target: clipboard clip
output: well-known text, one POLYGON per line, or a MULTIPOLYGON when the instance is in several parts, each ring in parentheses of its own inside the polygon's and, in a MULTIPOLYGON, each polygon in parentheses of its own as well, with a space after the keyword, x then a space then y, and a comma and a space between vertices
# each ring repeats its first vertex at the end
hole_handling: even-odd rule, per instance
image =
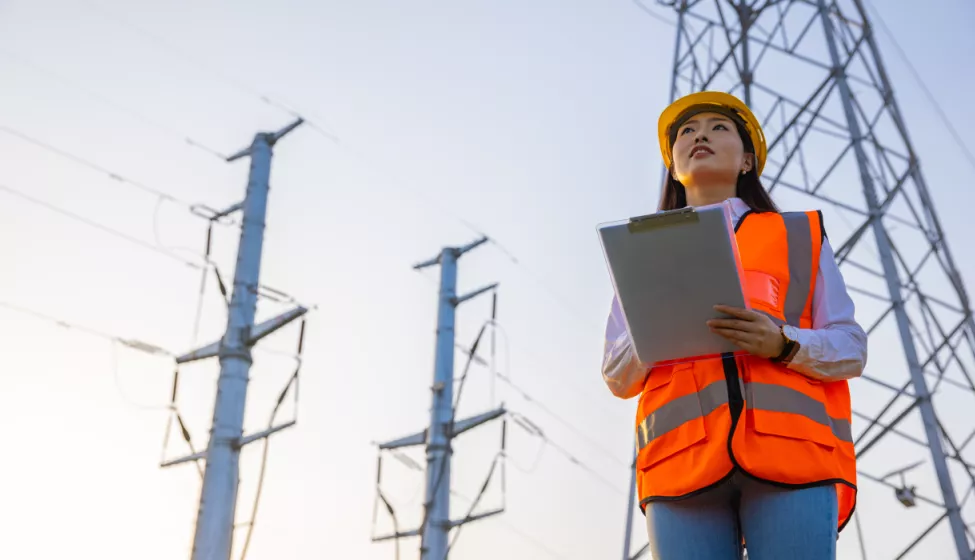
POLYGON ((659 228, 688 223, 695 223, 699 221, 699 215, 692 206, 679 209, 630 218, 628 225, 628 230, 632 233, 637 233, 659 228))

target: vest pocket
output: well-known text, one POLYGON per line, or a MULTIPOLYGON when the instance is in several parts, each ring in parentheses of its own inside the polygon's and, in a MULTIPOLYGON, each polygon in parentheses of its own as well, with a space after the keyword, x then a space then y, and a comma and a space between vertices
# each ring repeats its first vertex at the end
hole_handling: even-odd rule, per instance
POLYGON ((807 382, 801 375, 783 372, 778 375, 788 376, 782 383, 763 383, 754 381, 745 385, 746 401, 750 414, 754 431, 760 434, 813 442, 831 450, 835 447, 836 443, 834 420, 828 416, 825 405, 826 397, 822 385, 807 382))
POLYGON ((744 285, 746 298, 751 306, 777 316, 781 315, 782 296, 780 292, 780 282, 778 278, 766 272, 758 270, 744 270, 744 285))
POLYGON ((683 450, 707 438, 700 396, 694 375, 692 363, 670 366, 652 371, 645 386, 639 409, 642 417, 637 426, 636 440, 640 449, 637 459, 637 468, 646 469, 677 454, 683 450))

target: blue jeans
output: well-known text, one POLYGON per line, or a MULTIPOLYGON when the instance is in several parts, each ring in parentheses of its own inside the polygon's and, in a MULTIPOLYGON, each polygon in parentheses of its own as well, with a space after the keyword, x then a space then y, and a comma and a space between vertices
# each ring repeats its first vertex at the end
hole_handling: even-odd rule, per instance
POLYGON ((837 500, 834 485, 796 490, 787 490, 754 481, 737 472, 732 478, 716 488, 694 497, 683 500, 666 502, 651 502, 645 510, 652 557, 657 560, 738 560, 742 558, 742 536, 747 546, 748 560, 835 560, 837 533, 837 500))

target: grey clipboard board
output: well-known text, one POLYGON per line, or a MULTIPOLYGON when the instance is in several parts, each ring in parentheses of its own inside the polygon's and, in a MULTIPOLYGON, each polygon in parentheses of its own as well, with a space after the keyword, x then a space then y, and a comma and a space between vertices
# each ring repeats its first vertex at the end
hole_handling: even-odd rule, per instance
POLYGON ((598 232, 611 278, 637 357, 645 364, 693 359, 728 352, 741 352, 740 348, 709 330, 705 321, 721 316, 712 307, 717 304, 747 307, 743 287, 743 273, 729 205, 723 204, 663 212, 598 226, 598 232))

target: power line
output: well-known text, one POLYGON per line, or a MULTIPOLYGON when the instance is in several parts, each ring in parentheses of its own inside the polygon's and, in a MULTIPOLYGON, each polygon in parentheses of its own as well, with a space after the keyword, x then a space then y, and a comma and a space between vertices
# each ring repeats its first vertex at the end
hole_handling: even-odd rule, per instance
MULTIPOLYGON (((548 554, 554 558, 561 559, 566 558, 560 554, 525 532, 512 525, 504 520, 503 516, 496 518, 499 524, 511 532, 519 536, 540 550, 548 554)), ((465 501, 470 505, 474 500, 452 489, 450 494, 465 501)))
POLYGON ((915 80, 938 115, 940 119, 966 157, 971 166, 975 171, 975 155, 969 148, 951 122, 927 85, 898 42, 895 36, 890 30, 876 8, 869 2, 865 2, 870 8, 879 23, 881 28, 888 37, 915 80))
POLYGON ((514 383, 506 376, 498 371, 495 375, 513 389, 520 393, 523 398, 553 418, 577 436, 609 459, 625 468, 629 468, 628 462, 621 460, 611 452, 601 445, 596 442, 571 423, 557 414, 542 402, 514 383))
MULTIPOLYGON (((107 18, 133 31, 180 58, 195 64, 228 85, 246 94, 296 117, 307 113, 292 105, 273 100, 267 95, 232 77, 211 65, 204 62, 202 58, 196 55, 192 56, 167 40, 136 25, 130 21, 115 14, 109 13, 99 5, 90 1, 86 3, 107 18)), ((483 229, 448 209, 438 202, 427 197, 416 189, 406 190, 424 204, 435 206, 474 233, 488 238, 491 243, 514 264, 521 267, 523 271, 535 281, 537 286, 572 316, 582 322, 586 321, 563 297, 556 293, 497 240, 485 234, 483 229)), ((349 154, 354 156, 369 167, 376 168, 375 160, 371 163, 359 152, 341 143, 337 136, 305 118, 306 122, 312 129, 338 145, 349 154)), ((649 11, 655 17, 661 17, 649 11)))
POLYGON ((67 329, 79 331, 112 342, 119 343, 138 351, 151 355, 158 355, 170 357, 174 357, 173 353, 160 347, 134 339, 128 339, 75 323, 41 312, 5 301, 0 301, 0 307, 31 316, 54 324, 67 329))
POLYGON ((621 495, 625 496, 627 494, 618 488, 614 483, 605 478, 596 470, 577 458, 565 448, 552 440, 537 425, 522 414, 513 412, 509 412, 519 425, 531 435, 542 439, 544 443, 557 451, 570 462, 574 464, 580 468, 595 479, 621 495), (528 422, 525 423, 517 422, 518 418, 528 422))
POLYGON ((664 17, 658 14, 643 4, 641 0, 632 0, 633 4, 634 4, 642 11, 653 18, 666 24, 671 26, 676 27, 676 23, 671 21, 664 17))
POLYGON ((77 84, 74 80, 67 78, 61 74, 48 69, 20 55, 4 50, 0 50, 8 58, 15 59, 41 73, 49 75, 70 86, 85 93, 91 97, 152 127, 178 137, 185 143, 191 146, 202 150, 224 161, 226 160, 227 156, 201 142, 174 129, 167 125, 154 120, 138 112, 124 106, 104 96, 77 84))
MULTIPOLYGON (((223 71, 219 66, 207 63, 199 54, 185 51, 166 39, 145 29, 129 20, 107 10, 95 2, 85 1, 87 5, 107 19, 134 32, 163 50, 184 62, 192 64, 203 70, 205 75, 213 78, 261 102, 288 114, 293 117, 302 117, 308 126, 331 141, 338 143, 340 138, 308 119, 303 112, 299 113, 292 104, 275 99, 240 80, 233 77, 223 71)), ((313 114, 316 120, 326 121, 313 114)))
POLYGON ((0 123, 0 131, 71 161, 105 175, 109 178, 121 184, 153 195, 163 200, 175 203, 184 207, 198 216, 203 217, 196 213, 197 205, 184 200, 135 180, 127 178, 120 174, 82 157, 57 147, 49 143, 33 137, 21 131, 0 123))
POLYGON ((156 253, 163 255, 195 269, 204 269, 205 266, 186 260, 172 252, 127 234, 98 222, 34 197, 4 184, 0 184, 0 190, 44 208, 48 210, 109 234, 156 253))

